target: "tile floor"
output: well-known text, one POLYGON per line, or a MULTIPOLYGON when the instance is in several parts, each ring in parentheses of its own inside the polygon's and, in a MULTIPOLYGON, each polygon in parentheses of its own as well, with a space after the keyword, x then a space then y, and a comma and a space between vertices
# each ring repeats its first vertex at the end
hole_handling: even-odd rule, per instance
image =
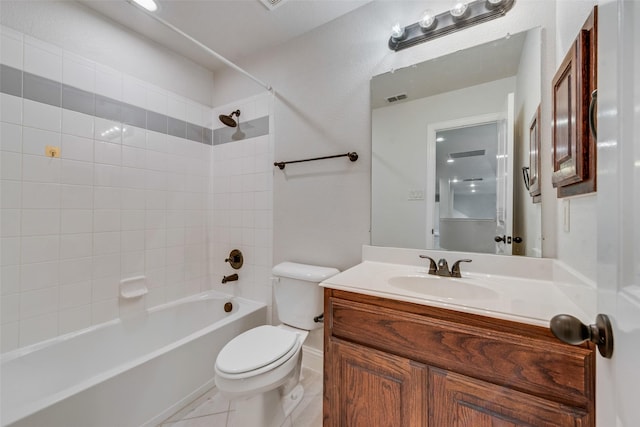
MULTIPOLYGON (((234 425, 235 405, 219 394, 214 387, 163 422, 159 427, 246 427, 234 425)), ((282 427, 322 427, 322 374, 303 367, 301 382, 305 390, 304 398, 290 416, 285 421, 282 427)))

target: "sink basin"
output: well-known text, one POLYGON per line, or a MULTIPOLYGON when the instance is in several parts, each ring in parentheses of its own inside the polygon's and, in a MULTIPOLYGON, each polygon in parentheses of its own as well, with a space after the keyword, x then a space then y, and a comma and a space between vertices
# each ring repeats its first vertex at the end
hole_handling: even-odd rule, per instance
POLYGON ((465 281, 465 279, 458 279, 436 276, 435 275, 411 275, 391 277, 388 282, 391 286, 408 291, 448 299, 464 299, 469 300, 498 298, 498 293, 491 289, 465 281))

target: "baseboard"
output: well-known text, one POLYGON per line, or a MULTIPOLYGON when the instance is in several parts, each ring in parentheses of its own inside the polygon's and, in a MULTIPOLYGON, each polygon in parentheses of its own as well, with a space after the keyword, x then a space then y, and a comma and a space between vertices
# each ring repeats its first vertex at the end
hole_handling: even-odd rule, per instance
POLYGON ((307 346, 303 346, 303 354, 302 365, 307 368, 319 373, 323 373, 323 354, 322 350, 321 350, 307 346))

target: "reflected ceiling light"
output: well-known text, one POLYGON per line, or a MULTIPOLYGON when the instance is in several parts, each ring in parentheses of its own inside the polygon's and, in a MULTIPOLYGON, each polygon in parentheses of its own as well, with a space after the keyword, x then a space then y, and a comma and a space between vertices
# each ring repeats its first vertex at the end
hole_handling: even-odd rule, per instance
POLYGON ((442 142, 446 140, 444 137, 437 137, 436 140, 436 142, 442 142))
POLYGON ((472 188, 471 193, 475 193, 476 191, 477 190, 473 189, 472 188))
POLYGON ((457 183, 460 182, 458 179, 454 178, 451 182, 453 183, 457 183))
POLYGON ((152 12, 156 11, 158 7, 154 0, 131 0, 134 2, 145 9, 152 12))
POLYGON ((435 38, 455 32, 461 29, 503 16, 512 8, 515 0, 455 0, 451 9, 436 15, 430 10, 424 11, 419 17, 418 21, 405 27, 395 24, 388 42, 388 47, 392 50, 397 51, 411 47, 435 38))
POLYGON ((473 182, 471 185, 470 183, 470 187, 473 188, 476 186, 473 182))
POLYGON ((449 158, 448 160, 447 158, 447 163, 453 163, 454 161, 454 159, 453 158, 449 158))

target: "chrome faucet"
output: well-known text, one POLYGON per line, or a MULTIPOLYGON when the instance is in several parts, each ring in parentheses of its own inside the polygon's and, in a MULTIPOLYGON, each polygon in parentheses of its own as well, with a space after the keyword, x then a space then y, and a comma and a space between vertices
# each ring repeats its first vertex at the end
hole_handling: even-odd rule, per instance
POLYGON ((441 258, 436 264, 435 260, 428 256, 424 255, 419 255, 420 258, 424 259, 428 259, 430 262, 430 266, 428 274, 441 276, 444 277, 448 277, 461 278, 460 265, 458 265, 462 262, 473 262, 469 259, 465 259, 457 260, 454 264, 450 272, 446 258, 441 258))

